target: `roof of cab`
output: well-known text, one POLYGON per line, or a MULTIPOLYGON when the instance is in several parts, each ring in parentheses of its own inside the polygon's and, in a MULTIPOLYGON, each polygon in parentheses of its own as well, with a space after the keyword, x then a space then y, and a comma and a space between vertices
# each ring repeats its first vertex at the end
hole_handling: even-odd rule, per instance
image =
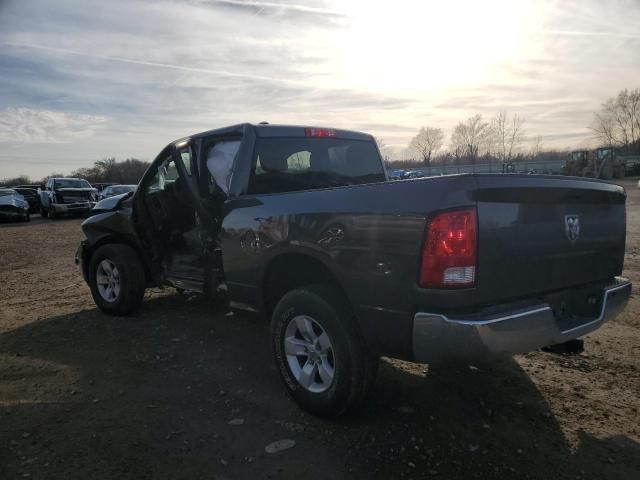
POLYGON ((335 131, 338 138, 342 138, 360 140, 373 140, 372 135, 362 132, 325 127, 298 125, 284 125, 263 123, 257 124, 243 123, 236 125, 210 130, 177 140, 175 143, 179 142, 188 138, 194 139, 214 135, 229 135, 240 134, 247 128, 253 128, 257 136, 262 137, 301 137, 306 135, 305 128, 328 128, 335 131))

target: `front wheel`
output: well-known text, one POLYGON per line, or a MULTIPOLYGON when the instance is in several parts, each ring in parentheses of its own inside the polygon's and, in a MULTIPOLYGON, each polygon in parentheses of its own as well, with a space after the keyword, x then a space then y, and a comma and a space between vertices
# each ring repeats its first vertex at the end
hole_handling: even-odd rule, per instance
POLYGON ((145 288, 145 276, 142 264, 135 250, 124 244, 109 244, 98 248, 89 261, 88 281, 94 301, 103 312, 114 315, 126 315, 136 310, 140 305, 143 299, 145 288))
POLYGON ((274 311, 271 324, 271 342, 277 368, 288 392, 301 407, 314 414, 327 417, 335 417, 357 410, 363 403, 374 382, 378 360, 369 353, 359 332, 356 321, 342 297, 331 289, 321 284, 292 290, 281 298, 274 311))

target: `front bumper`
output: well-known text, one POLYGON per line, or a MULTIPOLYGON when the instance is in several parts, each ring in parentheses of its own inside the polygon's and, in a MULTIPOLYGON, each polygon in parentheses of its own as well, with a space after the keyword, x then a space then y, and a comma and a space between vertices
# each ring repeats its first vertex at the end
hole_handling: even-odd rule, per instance
POLYGON ((413 354, 416 361, 426 363, 453 357, 475 357, 487 354, 502 353, 511 354, 528 352, 550 345, 562 343, 585 335, 599 328, 602 324, 618 315, 624 308, 631 294, 632 284, 626 279, 618 276, 614 282, 602 288, 597 316, 589 317, 572 317, 557 319, 551 304, 544 303, 522 309, 501 313, 497 315, 480 318, 476 316, 454 319, 441 314, 420 312, 414 316, 413 329, 413 354))
POLYGON ((50 209, 54 210, 58 214, 85 213, 90 211, 96 204, 96 202, 90 201, 84 202, 79 202, 64 204, 51 204, 50 209))
POLYGON ((4 206, 0 206, 0 219, 8 219, 25 218, 28 214, 28 208, 24 208, 12 206, 8 206, 2 205, 4 206))
POLYGON ((75 263, 81 272, 85 281, 87 280, 86 269, 86 260, 88 257, 88 244, 86 240, 82 240, 76 251, 75 258, 75 263))

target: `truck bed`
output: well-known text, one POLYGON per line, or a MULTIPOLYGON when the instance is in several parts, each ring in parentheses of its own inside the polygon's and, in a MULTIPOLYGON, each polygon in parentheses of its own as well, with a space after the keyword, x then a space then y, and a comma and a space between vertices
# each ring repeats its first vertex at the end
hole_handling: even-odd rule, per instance
POLYGON ((526 175, 463 174, 457 175, 267 195, 231 200, 223 224, 224 269, 231 296, 256 311, 266 308, 258 300, 264 287, 259 281, 275 256, 309 252, 330 271, 346 293, 367 335, 382 343, 381 349, 400 356, 410 342, 413 314, 427 308, 431 312, 468 315, 491 306, 531 300, 566 289, 612 280, 622 272, 625 242, 625 193, 621 187, 603 182, 570 177, 526 175), (417 285, 426 226, 436 213, 462 207, 476 207, 478 223, 478 256, 475 286, 459 289, 428 289, 417 285), (568 238, 567 217, 579 219, 579 231, 576 240, 568 238))

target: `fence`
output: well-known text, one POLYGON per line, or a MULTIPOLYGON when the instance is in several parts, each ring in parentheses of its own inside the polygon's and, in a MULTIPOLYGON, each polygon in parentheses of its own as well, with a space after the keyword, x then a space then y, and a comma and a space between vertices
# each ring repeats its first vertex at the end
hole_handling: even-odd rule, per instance
MULTIPOLYGON (((465 165, 440 165, 420 168, 402 169, 406 171, 411 171, 420 172, 420 176, 434 176, 447 175, 461 173, 505 173, 507 168, 501 163, 498 162, 494 163, 465 165)), ((512 173, 534 173, 561 174, 566 162, 565 160, 557 160, 555 161, 536 161, 511 163, 508 171, 512 173)))
MULTIPOLYGON (((405 168, 404 171, 419 172, 419 176, 436 176, 463 173, 526 173, 549 174, 562 174, 567 160, 554 160, 552 161, 534 161, 514 162, 510 164, 509 169, 500 162, 464 165, 440 165, 418 168, 405 168)), ((635 168, 640 168, 640 156, 620 156, 617 158, 624 163, 628 174, 635 168)))

